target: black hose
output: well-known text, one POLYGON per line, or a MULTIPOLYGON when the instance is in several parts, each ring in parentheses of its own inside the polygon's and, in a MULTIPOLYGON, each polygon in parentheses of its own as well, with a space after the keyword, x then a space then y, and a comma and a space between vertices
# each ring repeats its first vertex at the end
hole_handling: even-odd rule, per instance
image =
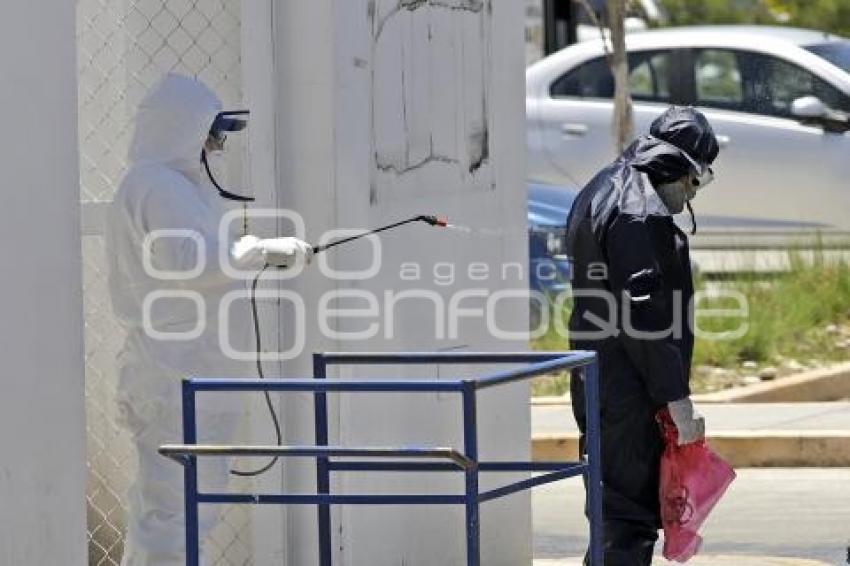
POLYGON ((201 158, 202 163, 210 180, 218 192, 220 196, 226 199, 245 203, 248 202, 254 202, 256 198, 239 195, 226 190, 218 183, 211 170, 208 161, 206 149, 202 149, 201 158))
MULTIPOLYGON (((262 366, 261 353, 261 333, 256 300, 256 291, 259 279, 270 265, 266 263, 253 279, 251 291, 251 306, 256 348, 256 363, 258 378, 265 379, 264 371, 262 366)), ((274 426, 277 444, 278 446, 282 445, 282 435, 278 417, 272 402, 268 391, 263 392, 268 410, 274 426)), ((231 469, 230 473, 235 476, 246 477, 253 477, 258 476, 268 471, 276 464, 278 457, 274 456, 267 464, 260 468, 254 470, 244 471, 231 469)))

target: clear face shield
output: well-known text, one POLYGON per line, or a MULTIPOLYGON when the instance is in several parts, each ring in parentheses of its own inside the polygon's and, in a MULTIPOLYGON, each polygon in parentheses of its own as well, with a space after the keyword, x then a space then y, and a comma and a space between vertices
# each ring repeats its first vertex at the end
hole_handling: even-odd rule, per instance
POLYGON ((687 152, 667 141, 651 136, 652 138, 677 149, 679 153, 690 163, 688 174, 676 181, 660 186, 657 190, 670 211, 677 214, 686 206, 692 220, 692 234, 696 234, 696 221, 691 202, 698 192, 710 184, 714 179, 713 169, 707 164, 702 164, 693 159, 687 152))
POLYGON ((714 174, 712 168, 706 164, 700 164, 690 157, 686 152, 682 151, 682 155, 688 160, 691 165, 691 169, 688 175, 688 181, 687 200, 689 201, 696 195, 697 191, 703 189, 714 180, 714 174))
POLYGON ((697 226, 694 212, 690 201, 696 196, 697 192, 703 189, 714 180, 714 174, 712 168, 707 164, 700 164, 690 157, 686 152, 682 151, 682 155, 691 163, 691 169, 687 177, 687 182, 685 188, 685 204, 691 217, 692 226, 691 235, 696 234, 697 226))
POLYGON ((218 152, 224 150, 228 132, 239 132, 247 128, 247 116, 251 113, 247 110, 221 112, 216 115, 203 148, 201 158, 202 163, 210 180, 223 198, 240 202, 254 202, 254 198, 236 194, 223 188, 211 170, 207 153, 212 152, 218 152))
POLYGON ((709 164, 702 164, 693 159, 687 152, 674 144, 665 140, 650 135, 647 137, 676 149, 690 164, 690 168, 687 177, 687 181, 682 183, 687 185, 686 190, 688 194, 688 201, 695 196, 696 192, 704 188, 714 180, 714 175, 713 170, 709 164))

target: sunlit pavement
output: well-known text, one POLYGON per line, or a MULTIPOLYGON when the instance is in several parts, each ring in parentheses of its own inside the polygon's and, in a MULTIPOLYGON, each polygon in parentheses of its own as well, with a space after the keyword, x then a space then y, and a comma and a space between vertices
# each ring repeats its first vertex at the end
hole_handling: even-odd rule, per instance
MULTIPOLYGON (((701 530, 704 542, 701 558, 687 562, 694 565, 811 566, 821 563, 832 564, 845 564, 850 536, 850 469, 821 469, 800 468, 796 469, 738 469, 738 477, 701 530)), ((587 529, 582 510, 584 491, 580 480, 568 480, 536 488, 533 492, 535 566, 578 565, 586 545, 587 529)), ((668 564, 659 558, 656 564, 668 564)))
MULTIPOLYGON (((711 431, 742 430, 763 431, 790 430, 847 430, 850 434, 850 402, 827 402, 825 403, 752 403, 698 404, 699 411, 705 416, 707 429, 711 431)), ((557 405, 553 406, 533 406, 532 411, 532 429, 534 434, 553 434, 567 432, 576 432, 577 428, 569 405, 557 405)))
MULTIPOLYGON (((816 560, 789 558, 752 556, 707 555, 695 557, 686 563, 692 566, 821 566, 828 563, 816 560)), ((540 559, 534 561, 533 566, 582 566, 581 558, 572 558, 568 559, 540 559)), ((661 559, 656 559, 653 564, 677 564, 661 559)))

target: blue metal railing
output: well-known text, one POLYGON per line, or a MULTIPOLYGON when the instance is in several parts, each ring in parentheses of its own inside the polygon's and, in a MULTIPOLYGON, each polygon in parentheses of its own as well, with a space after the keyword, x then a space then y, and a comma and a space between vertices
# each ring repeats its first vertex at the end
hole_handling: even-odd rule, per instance
POLYGON ((467 566, 480 566, 480 504, 540 485, 579 475, 586 477, 590 531, 589 558, 592 566, 602 565, 602 494, 598 375, 595 352, 540 353, 474 353, 442 352, 438 353, 316 353, 313 357, 314 379, 187 379, 182 383, 184 444, 162 446, 160 452, 184 465, 184 475, 187 566, 197 566, 199 558, 198 509, 199 504, 308 504, 318 506, 319 566, 332 566, 331 506, 344 504, 371 505, 465 505, 467 566), (577 462, 479 462, 477 423, 477 394, 479 390, 529 379, 555 371, 576 368, 585 382, 585 400, 587 417, 586 458, 577 462), (441 447, 329 447, 327 392, 453 392, 461 395, 463 415, 463 451, 441 447), (195 400, 199 391, 314 392, 315 446, 226 446, 197 444, 195 400), (197 457, 266 456, 316 458, 316 495, 200 493, 197 484, 197 457), (347 495, 330 493, 330 473, 346 471, 443 472, 463 472, 465 477, 464 494, 347 495), (498 363, 527 364, 523 366, 478 378, 446 380, 327 380, 327 369, 329 365, 494 364, 498 363), (536 476, 484 492, 479 491, 480 472, 539 472, 536 476), (334 461, 334 457, 358 458, 358 460, 334 461))

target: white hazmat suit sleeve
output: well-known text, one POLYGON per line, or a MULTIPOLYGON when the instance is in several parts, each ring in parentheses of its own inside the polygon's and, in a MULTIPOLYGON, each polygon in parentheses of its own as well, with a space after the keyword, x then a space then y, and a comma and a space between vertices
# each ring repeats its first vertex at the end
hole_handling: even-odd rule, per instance
POLYGON ((196 191, 206 189, 195 185, 179 173, 159 168, 155 174, 163 179, 148 178, 151 183, 158 182, 160 187, 167 186, 169 190, 147 191, 140 205, 139 220, 143 230, 148 236, 146 243, 151 263, 158 271, 184 273, 200 268, 200 276, 196 281, 202 284, 218 285, 229 276, 221 269, 221 246, 227 246, 226 258, 236 270, 258 270, 266 263, 281 267, 291 267, 298 259, 308 264, 312 254, 312 246, 298 239, 290 237, 262 239, 249 235, 235 241, 221 240, 220 211, 202 205, 203 200, 197 198, 196 191))
MULTIPOLYGON (((159 190, 147 190, 139 205, 139 223, 146 236, 144 253, 149 254, 151 265, 161 272, 184 273, 197 269, 201 272, 195 279, 196 285, 220 285, 227 277, 220 265, 220 245, 231 247, 230 241, 221 242, 219 237, 220 211, 206 205, 203 199, 198 198, 197 192, 206 188, 196 186, 179 173, 160 168, 154 173, 153 177, 171 177, 159 179, 148 177, 149 184, 158 183, 159 190)), ((262 257, 243 254, 238 265, 234 262, 234 267, 248 269, 262 266, 262 257)))

